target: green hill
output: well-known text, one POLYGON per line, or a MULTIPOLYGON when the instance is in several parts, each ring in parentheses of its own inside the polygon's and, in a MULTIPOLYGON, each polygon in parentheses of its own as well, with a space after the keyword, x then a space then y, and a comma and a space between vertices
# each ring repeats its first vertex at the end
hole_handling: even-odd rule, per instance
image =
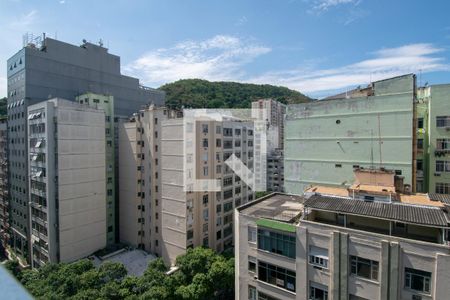
POLYGON ((211 82, 206 80, 194 79, 184 79, 161 86, 160 89, 166 92, 166 105, 173 108, 179 108, 183 106, 186 108, 250 108, 252 101, 263 98, 272 98, 286 104, 299 103, 305 102, 313 100, 299 92, 283 87, 268 85, 262 85, 232 82, 211 82))

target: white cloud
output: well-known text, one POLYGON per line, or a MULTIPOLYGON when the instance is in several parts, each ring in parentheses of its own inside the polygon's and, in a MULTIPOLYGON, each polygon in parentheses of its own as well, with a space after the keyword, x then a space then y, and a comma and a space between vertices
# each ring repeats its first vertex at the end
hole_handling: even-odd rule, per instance
POLYGON ((27 30, 32 25, 35 20, 37 16, 37 11, 35 10, 31 10, 31 11, 25 14, 23 14, 9 24, 10 29, 19 31, 22 30, 27 30))
POLYGON ((190 40, 179 43, 171 48, 164 48, 149 52, 142 56, 125 67, 125 71, 142 78, 145 84, 156 85, 185 78, 197 78, 213 80, 240 80, 244 75, 242 66, 249 63, 259 56, 271 52, 270 48, 245 40, 233 36, 223 35, 217 35, 212 38, 202 41, 194 41, 190 40))
POLYGON ((285 70, 270 72, 255 77, 248 80, 248 82, 261 83, 266 83, 285 86, 303 92, 318 95, 325 95, 327 91, 342 89, 382 79, 409 73, 416 73, 420 71, 423 73, 450 69, 442 57, 436 55, 443 50, 432 45, 433 44, 418 43, 392 48, 383 49, 370 53, 375 57, 351 64, 336 68, 330 69, 317 69, 310 67, 309 68, 285 70))
POLYGON ((327 11, 332 8, 341 5, 346 5, 351 4, 357 6, 360 2, 360 0, 313 0, 310 12, 320 13, 323 12, 327 11))

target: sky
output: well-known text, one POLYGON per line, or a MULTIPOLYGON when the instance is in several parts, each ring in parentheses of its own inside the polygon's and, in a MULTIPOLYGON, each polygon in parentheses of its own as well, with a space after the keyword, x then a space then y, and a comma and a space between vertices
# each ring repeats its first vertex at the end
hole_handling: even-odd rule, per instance
POLYGON ((122 73, 140 78, 142 84, 152 87, 187 78, 199 78, 214 81, 232 81, 285 86, 315 98, 321 98, 378 80, 408 73, 417 73, 418 85, 450 83, 450 1, 402 0, 241 0, 108 0, 0 0, 0 97, 6 96, 6 60, 22 47, 22 38, 25 33, 40 34, 44 32, 51 37, 77 45, 81 44, 83 39, 96 43, 101 39, 110 52, 121 57, 122 73))

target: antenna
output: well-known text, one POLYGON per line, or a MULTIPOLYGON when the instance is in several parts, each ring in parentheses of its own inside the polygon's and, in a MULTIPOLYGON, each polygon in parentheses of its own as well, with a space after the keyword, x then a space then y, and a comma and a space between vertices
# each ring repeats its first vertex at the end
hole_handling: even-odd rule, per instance
POLYGON ((378 127, 379 143, 379 151, 380 165, 380 169, 382 166, 382 145, 381 130, 381 126, 380 115, 378 112, 378 127))

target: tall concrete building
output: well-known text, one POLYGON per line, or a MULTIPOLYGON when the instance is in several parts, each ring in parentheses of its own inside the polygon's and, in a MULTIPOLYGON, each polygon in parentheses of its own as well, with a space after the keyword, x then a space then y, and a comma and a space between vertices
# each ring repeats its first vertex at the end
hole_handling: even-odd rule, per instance
POLYGON ((8 179, 7 156, 7 146, 8 142, 7 137, 7 125, 6 118, 2 118, 4 119, 0 119, 0 242, 4 248, 8 246, 9 241, 10 229, 10 221, 9 214, 10 214, 8 190, 8 179))
POLYGON ((261 99, 256 101, 252 102, 252 110, 258 110, 262 113, 264 110, 266 114, 266 120, 269 126, 268 135, 269 142, 268 143, 268 150, 277 149, 284 149, 284 128, 285 124, 284 119, 286 112, 286 105, 280 102, 273 99, 261 99))
POLYGON ((252 102, 252 115, 259 115, 260 119, 266 118, 267 126, 267 156, 266 173, 267 177, 266 179, 267 191, 280 192, 284 192, 284 135, 285 125, 286 105, 272 99, 262 99, 252 102))
POLYGON ((254 158, 254 130, 253 123, 233 119, 220 121, 206 118, 197 121, 169 120, 162 123, 162 131, 161 144, 162 155, 161 186, 162 190, 161 201, 161 255, 168 264, 174 264, 176 257, 184 253, 189 247, 205 246, 220 252, 233 247, 233 209, 254 199, 254 192, 224 162, 233 155, 241 159, 248 169, 253 170, 254 158), (191 183, 197 180, 212 180, 219 183, 217 191, 203 192, 195 189, 191 183))
POLYGON ((117 122, 115 122, 114 105, 114 96, 106 95, 87 93, 77 97, 76 101, 81 104, 87 105, 94 108, 103 110, 105 117, 105 143, 106 161, 105 165, 106 179, 106 199, 107 211, 106 215, 107 223, 107 240, 108 244, 113 244, 116 240, 116 236, 118 224, 117 211, 118 201, 116 201, 116 170, 117 172, 116 163, 116 151, 118 147, 116 145, 115 132, 117 128, 117 122))
POLYGON ((119 198, 120 241, 127 244, 161 256, 162 251, 161 234, 162 230, 161 217, 162 198, 161 193, 161 124, 166 120, 183 117, 181 112, 170 110, 164 107, 158 107, 150 106, 134 114, 132 118, 124 122, 119 122, 119 179, 120 183, 119 198))
POLYGON ((29 203, 32 267, 40 266, 48 262, 70 262, 89 255, 106 246, 107 236, 106 172, 105 111, 70 101, 57 98, 29 106, 27 115, 29 132, 27 143, 30 149, 26 156, 30 159, 29 168, 30 179, 29 186, 29 203))
POLYGON ((450 194, 450 162, 448 155, 450 152, 450 84, 444 84, 440 85, 434 85, 418 89, 418 98, 416 111, 417 143, 417 184, 418 190, 441 194, 450 194))
POLYGON ((411 74, 394 78, 373 82, 367 89, 363 89, 360 93, 351 93, 343 98, 317 101, 303 104, 289 105, 286 118, 285 147, 285 189, 287 193, 302 194, 306 187, 317 184, 336 186, 349 186, 352 181, 354 167, 384 167, 395 170, 398 175, 404 176, 405 183, 410 185, 411 190, 415 190, 416 180, 415 166, 416 162, 416 125, 413 121, 415 114, 415 104, 416 96, 415 75, 411 74))
POLYGON ((236 299, 272 299, 324 300, 348 299, 352 300, 433 299, 447 299, 450 292, 448 271, 450 267, 449 226, 448 209, 450 197, 433 198, 432 194, 402 194, 402 178, 392 170, 356 169, 355 180, 349 188, 322 186, 313 186, 303 195, 296 195, 275 193, 239 207, 235 216, 236 235, 235 248, 235 283, 236 299))
POLYGON ((28 207, 28 147, 26 142, 28 135, 26 120, 27 107, 54 97, 59 97, 73 101, 77 96, 89 92, 114 96, 116 116, 128 116, 140 109, 142 105, 150 103, 162 104, 164 100, 164 93, 159 91, 141 86, 138 79, 122 75, 120 71, 120 57, 110 54, 107 49, 101 46, 85 42, 80 47, 45 37, 40 39, 25 39, 24 47, 10 58, 7 63, 8 93, 8 135, 9 139, 8 152, 10 191, 12 246, 16 253, 29 260, 30 235, 28 207))

